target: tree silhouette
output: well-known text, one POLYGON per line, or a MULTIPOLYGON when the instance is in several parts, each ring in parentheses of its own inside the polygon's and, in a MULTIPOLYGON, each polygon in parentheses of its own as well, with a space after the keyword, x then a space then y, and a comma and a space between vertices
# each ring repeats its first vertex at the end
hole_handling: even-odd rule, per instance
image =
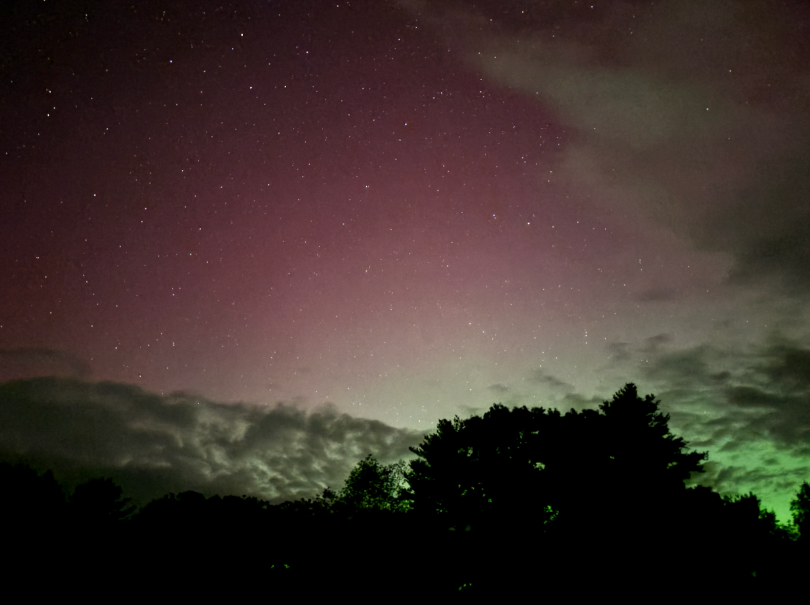
POLYGON ((673 435, 668 429, 669 415, 661 413, 658 408, 659 403, 652 394, 640 399, 635 384, 629 383, 613 396, 612 401, 600 404, 600 410, 605 419, 605 433, 608 438, 609 457, 620 474, 642 472, 647 479, 655 479, 672 486, 682 487, 685 480, 690 478, 691 474, 703 471, 701 462, 707 458, 707 452, 687 452, 687 444, 684 439, 673 435))
MULTIPOLYGON (((245 496, 208 496, 191 491, 159 497, 132 515, 133 506, 111 479, 94 479, 77 487, 68 503, 51 473, 39 474, 28 467, 0 464, 0 510, 8 523, 3 537, 29 560, 68 544, 76 567, 59 562, 67 579, 89 566, 111 577, 151 577, 156 587, 183 576, 210 585, 205 558, 216 556, 224 592, 231 589, 228 578, 241 574, 265 577, 275 594, 295 595, 309 578, 318 577, 318 587, 307 587, 308 596, 327 596, 350 576, 371 596, 390 591, 391 570, 418 565, 420 585, 431 585, 434 597, 455 595, 477 601, 517 601, 534 589, 587 601, 617 587, 629 600, 646 599, 664 589, 670 597, 688 598, 705 557, 711 556, 700 583, 725 598, 763 594, 787 588, 796 592, 810 551, 810 483, 803 483, 791 505, 796 541, 754 494, 725 497, 706 487, 685 488, 685 480, 701 470, 706 453, 690 451, 686 441, 670 432, 668 417, 651 394, 640 398, 634 384, 628 384, 596 409, 568 412, 494 404, 483 416, 439 421, 437 432, 425 436, 412 461, 385 465, 369 455, 358 462, 339 491, 325 490, 320 497, 273 504, 245 496), (323 547, 330 548, 340 556, 323 556, 323 547)), ((422 590, 408 583, 402 590, 422 590)))
POLYGON ((796 496, 791 502, 790 508, 792 515, 794 525, 799 535, 800 541, 810 546, 810 484, 803 482, 798 491, 796 496))
POLYGON ((150 502, 140 510, 134 520, 138 525, 156 528, 167 528, 177 531, 181 530, 186 531, 192 530, 211 521, 211 513, 214 507, 215 501, 208 502, 204 495, 198 492, 189 490, 178 494, 171 493, 150 502))
POLYGON ((701 470, 706 453, 688 451, 686 442, 668 431, 669 416, 660 412, 652 394, 640 399, 635 386, 630 382, 597 410, 571 411, 562 416, 558 411, 521 407, 510 410, 501 404, 493 405, 483 417, 439 421, 437 432, 426 436, 421 446, 410 449, 419 457, 411 462, 407 479, 412 488, 415 510, 445 516, 450 527, 497 525, 501 527, 510 519, 518 520, 524 530, 541 528, 552 522, 565 524, 566 531, 589 524, 618 527, 651 512, 653 505, 684 489, 684 480, 701 470))
POLYGON ((661 509, 681 496, 687 479, 694 473, 703 472, 702 461, 709 457, 706 452, 689 451, 685 440, 672 434, 668 428, 669 415, 659 412, 659 403, 652 394, 639 398, 635 384, 629 383, 615 394, 611 401, 600 404, 598 413, 588 410, 578 414, 572 410, 565 418, 571 423, 566 432, 570 439, 579 441, 583 459, 577 467, 586 469, 587 483, 576 482, 577 468, 567 467, 558 490, 579 500, 567 503, 576 510, 576 516, 583 516, 582 504, 593 508, 593 494, 600 494, 601 523, 611 518, 613 528, 619 528, 620 522, 641 526, 660 516, 661 509), (587 438, 589 443, 582 443, 582 438, 587 438))
POLYGON ((62 526, 65 522, 67 510, 65 496, 61 486, 57 482, 50 470, 40 474, 28 465, 0 462, 0 513, 6 525, 6 541, 15 537, 28 541, 32 536, 52 531, 56 527, 62 526))
POLYGON ((121 521, 129 518, 136 509, 129 498, 123 496, 122 489, 110 478, 95 478, 77 486, 70 500, 70 505, 75 519, 80 523, 87 523, 95 525, 121 521))
POLYGON ((511 410, 497 403, 483 416, 461 420, 457 417, 452 421, 440 420, 436 434, 426 435, 422 446, 410 449, 420 457, 411 461, 407 479, 412 488, 415 510, 444 518, 447 526, 462 530, 490 522, 497 522, 501 527, 510 520, 539 525, 553 517, 554 513, 545 497, 542 447, 544 439, 552 434, 559 423, 560 415, 555 411, 547 414, 542 408, 529 410, 524 407, 511 410))
POLYGON ((353 468, 341 489, 337 493, 327 488, 316 502, 332 509, 350 513, 365 510, 404 512, 410 508, 406 482, 404 478, 407 464, 401 461, 388 465, 380 464, 373 455, 369 454, 353 468))

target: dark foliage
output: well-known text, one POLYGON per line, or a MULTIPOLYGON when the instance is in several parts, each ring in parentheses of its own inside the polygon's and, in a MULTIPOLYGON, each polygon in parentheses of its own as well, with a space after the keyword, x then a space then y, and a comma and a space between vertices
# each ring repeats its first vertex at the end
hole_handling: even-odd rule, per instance
POLYGON ((26 465, 0 462, 0 516, 5 527, 5 540, 29 542, 64 525, 68 511, 66 498, 61 487, 56 481, 50 471, 41 474, 26 465))
POLYGON ((355 515, 361 511, 371 511, 406 512, 410 507, 410 501, 405 486, 406 463, 402 461, 391 465, 381 465, 370 453, 352 470, 342 489, 336 493, 327 489, 317 501, 332 511, 351 516, 355 515))
POLYGON ((79 486, 68 500, 50 473, 40 474, 24 466, 0 464, 5 546, 18 552, 15 580, 32 587, 45 571, 65 585, 92 572, 102 595, 104 583, 149 597, 159 591, 168 597, 231 598, 259 583, 269 597, 309 599, 349 594, 360 600, 451 599, 463 601, 506 602, 563 594, 574 600, 621 594, 623 599, 653 600, 715 596, 721 598, 769 596, 796 589, 806 566, 810 486, 803 483, 793 503, 793 531, 779 525, 754 494, 725 498, 705 487, 686 488, 684 480, 700 471, 707 454, 690 451, 684 441, 671 433, 654 397, 640 397, 631 383, 598 409, 579 412, 492 406, 485 416, 441 421, 436 432, 425 437, 412 462, 383 465, 370 455, 359 462, 338 492, 326 489, 320 497, 275 505, 247 496, 206 497, 196 492, 165 495, 137 511, 112 480, 96 479, 79 486))
POLYGON ((412 487, 415 509, 446 516, 450 526, 463 527, 496 521, 498 527, 508 518, 531 520, 534 529, 541 529, 552 520, 569 531, 586 519, 599 525, 625 517, 636 517, 653 508, 655 503, 683 490, 684 482, 692 473, 699 472, 706 454, 686 451, 686 443, 669 432, 667 416, 660 413, 654 397, 638 398, 635 385, 629 384, 598 410, 571 411, 563 416, 556 410, 516 408, 512 410, 496 404, 481 418, 476 416, 466 420, 440 421, 437 432, 427 436, 421 447, 411 449, 420 457, 413 461, 407 479, 412 487))
POLYGON ((795 526, 799 534, 801 542, 810 542, 810 484, 804 482, 801 486, 796 496, 791 503, 791 510, 795 526))
POLYGON ((97 478, 77 486, 70 500, 71 511, 77 524, 98 525, 106 525, 129 518, 136 510, 130 499, 123 496, 122 489, 110 478, 97 478))

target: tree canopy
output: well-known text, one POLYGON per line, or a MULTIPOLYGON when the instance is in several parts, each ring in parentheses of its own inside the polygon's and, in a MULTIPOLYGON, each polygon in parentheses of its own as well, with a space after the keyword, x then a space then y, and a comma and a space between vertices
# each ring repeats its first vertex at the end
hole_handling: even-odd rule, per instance
POLYGON ((804 482, 800 487, 798 493, 791 502, 791 510, 795 526, 799 534, 805 542, 810 542, 810 484, 804 482))
POLYGON ((388 465, 382 465, 373 455, 369 454, 353 468, 341 489, 337 492, 326 489, 319 500, 326 505, 349 512, 368 510, 396 512, 404 512, 410 509, 404 477, 407 464, 401 461, 388 465))
POLYGON ((95 478, 77 486, 70 500, 70 504, 76 520, 81 523, 107 523, 127 519, 136 509, 129 498, 123 496, 122 488, 109 478, 95 478))
POLYGON ((669 416, 659 411, 659 402, 651 395, 640 398, 631 382, 596 410, 570 411, 564 415, 556 410, 520 407, 511 409, 496 403, 481 417, 440 421, 436 432, 426 436, 420 447, 410 448, 419 457, 412 461, 407 478, 416 510, 444 515, 452 526, 463 526, 520 516, 541 527, 554 519, 591 517, 599 511, 613 515, 620 509, 641 505, 641 499, 663 498, 674 490, 681 490, 692 473, 701 472, 706 453, 689 451, 685 441, 671 433, 668 426, 669 416))
POLYGON ((143 561, 143 577, 160 568, 200 574, 200 553, 228 553, 217 567, 239 575, 252 566, 255 574, 268 574, 275 592, 297 596, 303 583, 316 576, 324 598, 353 573, 367 593, 380 596, 390 589, 391 570, 418 569, 419 582, 405 583, 415 597, 422 586, 438 587, 437 595, 468 595, 475 601, 518 600, 539 583, 547 592, 591 590, 587 598, 601 596, 609 583, 648 599, 650 592, 681 586, 685 599, 694 585, 682 580, 702 573, 700 553, 712 553, 710 574, 723 595, 747 596, 758 587, 796 586, 807 560, 810 517, 810 484, 804 482, 792 503, 793 529, 781 526, 755 495, 723 496, 707 486, 686 487, 685 480, 701 470, 707 453, 691 451, 686 441, 670 432, 669 419, 652 395, 640 397, 634 384, 628 384, 596 409, 576 411, 494 405, 481 416, 439 421, 437 431, 425 436, 413 460, 382 465, 371 453, 358 462, 338 491, 325 490, 320 497, 273 504, 250 497, 207 495, 192 491, 165 495, 137 509, 111 479, 95 479, 78 486, 68 499, 50 472, 41 474, 25 466, 0 463, 0 501, 18 545, 40 552, 43 544, 70 543, 80 565, 106 566, 110 575, 120 562, 108 553, 127 551, 130 564, 143 561))

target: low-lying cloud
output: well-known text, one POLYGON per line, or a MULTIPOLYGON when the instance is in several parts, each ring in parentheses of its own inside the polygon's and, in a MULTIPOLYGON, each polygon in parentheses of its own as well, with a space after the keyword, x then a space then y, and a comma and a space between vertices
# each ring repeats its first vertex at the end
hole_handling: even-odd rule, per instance
POLYGON ((707 344, 681 349, 673 349, 665 339, 652 347, 647 344, 639 347, 637 357, 646 359, 634 371, 662 402, 663 408, 671 414, 671 427, 688 439, 692 448, 709 451, 711 464, 699 482, 727 492, 742 492, 752 490, 767 499, 781 502, 781 516, 786 518, 788 502, 802 481, 810 480, 810 348, 802 341, 774 335, 766 343, 735 347, 707 344))
POLYGON ((0 383, 0 458, 25 461, 41 469, 49 468, 68 489, 91 477, 112 476, 134 500, 143 503, 169 492, 195 490, 208 495, 219 494, 252 495, 275 502, 317 495, 326 487, 340 488, 353 466, 369 453, 385 464, 412 456, 407 448, 422 441, 421 432, 394 428, 378 421, 352 417, 328 406, 309 412, 282 402, 273 407, 239 404, 220 404, 192 394, 178 393, 163 397, 132 385, 110 382, 92 382, 56 377, 44 377, 0 383))

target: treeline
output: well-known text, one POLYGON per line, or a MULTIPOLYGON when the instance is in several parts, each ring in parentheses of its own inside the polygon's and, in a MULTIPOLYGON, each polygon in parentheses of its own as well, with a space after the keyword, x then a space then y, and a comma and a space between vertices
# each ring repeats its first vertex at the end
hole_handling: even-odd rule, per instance
POLYGON ((781 526, 754 494, 726 498, 705 487, 686 488, 685 480, 700 472, 707 453, 690 451, 685 440, 672 434, 654 396, 640 397, 631 383, 598 409, 579 412, 494 406, 482 417, 440 421, 436 432, 425 437, 413 461, 382 465, 370 455, 359 462, 339 491, 326 490, 318 497, 275 505, 247 496, 206 497, 195 492, 167 495, 137 509, 111 479, 95 479, 81 485, 68 497, 49 471, 41 475, 26 466, 0 464, 1 507, 6 548, 30 556, 33 565, 46 552, 63 552, 61 570, 94 569, 101 578, 138 579, 141 587, 160 582, 227 594, 245 578, 261 582, 269 594, 306 597, 350 594, 359 599, 440 596, 464 600, 537 598, 564 590, 573 598, 613 593, 657 600, 675 596, 692 597, 714 591, 718 597, 771 595, 801 587, 810 551, 810 485, 803 483, 792 504, 793 523, 781 526))

